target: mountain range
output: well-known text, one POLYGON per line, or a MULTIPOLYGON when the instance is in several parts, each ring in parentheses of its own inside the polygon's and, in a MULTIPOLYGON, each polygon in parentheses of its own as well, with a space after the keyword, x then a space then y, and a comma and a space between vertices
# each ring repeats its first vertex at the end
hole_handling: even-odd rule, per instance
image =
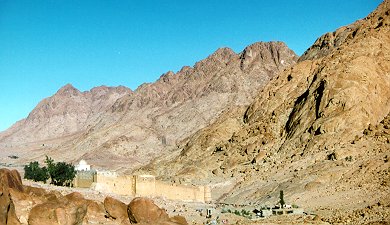
POLYGON ((156 82, 142 85, 134 91, 124 87, 97 87, 82 93, 70 84, 65 85, 54 95, 41 101, 29 115, 26 119, 19 121, 9 129, 0 134, 0 142, 4 148, 11 148, 14 153, 20 156, 19 162, 35 159, 40 161, 44 155, 49 154, 62 160, 73 161, 84 159, 98 167, 115 170, 130 170, 143 165, 158 156, 177 148, 178 144, 200 129, 206 127, 227 110, 234 107, 248 105, 254 98, 257 92, 278 72, 296 63, 298 56, 282 42, 259 42, 245 48, 242 52, 238 54, 228 48, 221 48, 202 61, 196 63, 193 67, 185 66, 176 74, 170 71, 162 75, 156 82))
POLYGON ((359 224, 390 220, 390 1, 386 0, 373 12, 363 19, 319 37, 300 58, 282 42, 261 42, 250 45, 238 54, 228 48, 221 48, 192 67, 185 66, 178 73, 166 72, 156 82, 142 85, 134 91, 124 87, 98 87, 86 92, 81 92, 67 84, 54 95, 41 101, 28 117, 0 134, 1 160, 20 164, 33 160, 41 160, 46 153, 55 158, 75 162, 83 158, 95 166, 127 173, 146 173, 156 175, 159 179, 181 183, 206 184, 212 188, 216 202, 228 204, 271 204, 277 202, 279 191, 283 190, 288 201, 313 210, 322 216, 324 222, 359 224), (16 154, 20 159, 6 159, 9 154, 16 154))

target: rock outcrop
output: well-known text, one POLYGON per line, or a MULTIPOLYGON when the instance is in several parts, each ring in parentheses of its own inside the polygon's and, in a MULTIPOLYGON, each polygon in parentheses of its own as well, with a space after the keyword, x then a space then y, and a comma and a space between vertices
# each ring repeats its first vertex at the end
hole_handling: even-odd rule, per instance
POLYGON ((19 173, 15 170, 11 171, 7 169, 0 169, 0 225, 20 225, 20 222, 16 215, 14 202, 10 192, 11 189, 18 191, 23 191, 23 187, 19 173))
POLYGON ((181 216, 174 216, 170 218, 166 212, 153 203, 150 199, 142 198, 136 198, 128 205, 118 200, 111 197, 106 197, 103 203, 87 199, 81 193, 75 192, 65 195, 57 191, 49 191, 39 188, 27 186, 23 185, 19 174, 16 170, 0 169, 0 225, 19 225, 23 224, 36 225, 59 224, 67 225, 98 224, 123 225, 134 223, 139 224, 172 225, 187 225, 186 219, 181 216))
POLYGON ((109 216, 116 220, 120 222, 120 224, 130 224, 129 215, 128 217, 127 209, 127 205, 124 203, 118 200, 111 197, 106 197, 104 201, 104 207, 109 216))
POLYGON ((180 216, 177 216, 170 218, 164 209, 159 208, 152 200, 145 198, 134 198, 129 204, 127 210, 128 214, 128 218, 130 219, 131 224, 142 224, 171 225, 186 225, 188 224, 185 218, 180 216))

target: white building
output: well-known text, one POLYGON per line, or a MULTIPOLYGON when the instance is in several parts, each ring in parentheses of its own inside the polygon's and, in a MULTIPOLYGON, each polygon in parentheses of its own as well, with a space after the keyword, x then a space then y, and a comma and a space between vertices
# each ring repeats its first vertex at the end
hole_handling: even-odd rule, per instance
POLYGON ((90 167, 85 160, 81 160, 78 165, 75 166, 75 170, 80 171, 90 171, 91 168, 90 167))

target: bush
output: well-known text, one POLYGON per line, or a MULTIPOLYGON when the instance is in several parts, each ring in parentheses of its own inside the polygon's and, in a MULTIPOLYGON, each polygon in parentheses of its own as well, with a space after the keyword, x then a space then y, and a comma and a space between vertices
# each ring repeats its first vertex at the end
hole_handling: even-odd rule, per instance
POLYGON ((63 162, 59 162, 55 163, 54 160, 47 156, 45 162, 47 165, 47 167, 40 167, 37 161, 28 163, 24 168, 25 173, 23 178, 38 181, 42 181, 46 183, 49 178, 52 179, 50 183, 59 186, 71 186, 72 182, 75 177, 76 173, 74 166, 70 164, 63 162))
POLYGON ((250 214, 250 212, 245 210, 246 209, 242 209, 241 211, 241 215, 245 216, 249 216, 250 214))
POLYGON ((70 164, 64 162, 60 162, 54 163, 54 160, 47 156, 46 157, 46 161, 45 161, 48 167, 48 173, 51 179, 51 184, 53 184, 59 186, 71 186, 71 184, 76 174, 76 172, 74 166, 70 164))
POLYGON ((28 163, 30 164, 24 166, 24 173, 25 171, 24 178, 27 179, 28 179, 36 181, 43 181, 45 184, 49 177, 48 172, 46 167, 40 167, 38 162, 36 161, 33 162, 28 163))

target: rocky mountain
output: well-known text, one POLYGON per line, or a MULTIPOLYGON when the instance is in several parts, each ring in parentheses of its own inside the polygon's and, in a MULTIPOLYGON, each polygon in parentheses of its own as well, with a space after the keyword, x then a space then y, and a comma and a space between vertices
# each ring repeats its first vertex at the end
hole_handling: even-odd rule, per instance
POLYGON ((0 155, 2 162, 22 163, 42 158, 47 153, 54 158, 68 161, 86 159, 96 166, 121 171, 137 169, 137 173, 153 173, 161 179, 183 182, 209 184, 216 202, 230 204, 259 205, 271 205, 277 203, 280 189, 284 191, 286 202, 304 207, 308 211, 314 211, 323 222, 355 224, 386 224, 390 219, 390 18, 390 0, 385 0, 375 11, 363 19, 322 36, 299 58, 281 42, 255 43, 238 54, 227 48, 222 48, 192 67, 184 67, 177 73, 169 72, 163 75, 154 83, 143 85, 133 92, 123 87, 113 88, 102 87, 82 93, 68 84, 53 96, 42 101, 25 120, 20 121, 8 130, 0 134, 0 155), (20 159, 7 159, 10 154, 16 155, 20 159))
POLYGON ((228 48, 221 48, 205 59, 198 62, 192 67, 186 66, 176 73, 168 72, 162 75, 156 82, 142 85, 133 92, 125 87, 110 88, 106 87, 95 88, 86 92, 81 92, 70 85, 63 87, 53 96, 42 101, 30 114, 26 119, 19 122, 8 130, 0 134, 0 145, 3 149, 4 154, 11 152, 20 156, 19 162, 23 164, 23 160, 42 159, 42 155, 49 154, 54 158, 73 161, 82 158, 99 167, 115 169, 130 169, 143 165, 162 153, 176 149, 178 144, 200 129, 209 125, 222 113, 232 107, 250 104, 257 92, 276 74, 295 63, 298 58, 283 42, 260 42, 248 46, 239 54, 228 48))
POLYGON ((218 201, 225 203, 258 204, 276 204, 280 190, 284 190, 287 201, 320 212, 325 222, 345 222, 357 224, 390 220, 390 182, 390 132, 388 122, 390 115, 390 1, 384 1, 377 9, 365 18, 338 30, 321 36, 299 59, 299 63, 283 71, 271 79, 248 107, 237 108, 224 114, 212 124, 199 131, 180 146, 174 154, 163 156, 139 171, 154 173, 164 179, 192 182, 202 181, 210 184, 217 190, 226 190, 220 193, 215 192, 219 197, 218 201))
POLYGON ((3 143, 24 143, 40 141, 70 135, 84 130, 89 125, 93 123, 94 117, 105 111, 119 98, 132 93, 130 89, 122 86, 116 87, 109 87, 103 86, 97 87, 85 92, 81 92, 75 88, 70 83, 58 90, 53 96, 41 101, 28 116, 27 118, 20 121, 0 135, 0 141, 3 143))

